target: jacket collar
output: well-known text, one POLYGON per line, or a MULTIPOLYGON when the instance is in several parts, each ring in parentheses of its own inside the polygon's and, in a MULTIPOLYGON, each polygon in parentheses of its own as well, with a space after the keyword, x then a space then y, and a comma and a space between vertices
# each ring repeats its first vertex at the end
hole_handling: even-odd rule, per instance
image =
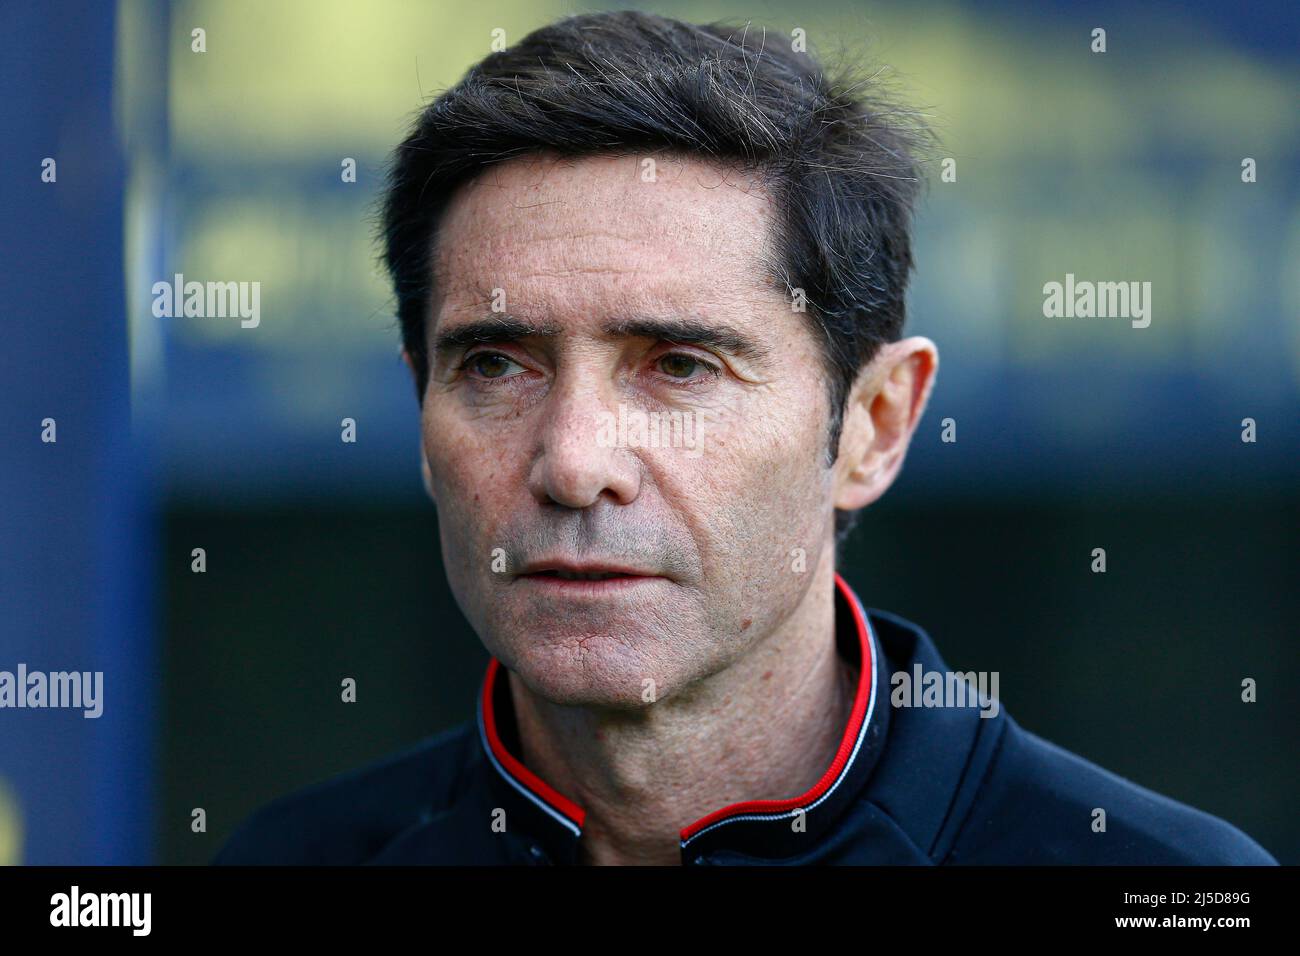
MULTIPOLYGON (((860 795, 883 748, 889 717, 886 665, 867 613, 848 583, 837 573, 835 577, 835 623, 839 653, 858 667, 859 679, 852 709, 833 760, 820 779, 807 792, 788 799, 747 801, 723 807, 680 829, 682 863, 704 862, 708 855, 721 853, 773 859, 805 854, 833 829, 835 822, 860 795)), ((546 783, 521 763, 512 704, 503 666, 492 657, 479 693, 478 722, 480 745, 490 766, 494 794, 506 809, 511 829, 533 838, 556 863, 575 863, 585 817, 585 810, 546 783)))

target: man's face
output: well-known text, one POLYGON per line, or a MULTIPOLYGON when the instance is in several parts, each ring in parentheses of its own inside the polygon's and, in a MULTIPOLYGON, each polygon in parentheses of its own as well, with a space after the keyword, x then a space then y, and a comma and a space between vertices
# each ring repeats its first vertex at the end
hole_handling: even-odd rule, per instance
POLYGON ((833 536, 832 471, 824 465, 828 412, 824 367, 808 321, 763 273, 759 255, 770 243, 772 207, 766 195, 739 174, 693 159, 658 159, 655 181, 646 181, 637 157, 523 158, 490 169, 457 193, 443 219, 435 264, 438 294, 429 316, 430 380, 421 405, 423 442, 451 589, 483 644, 535 692, 558 703, 641 708, 650 684, 659 701, 730 665, 776 630, 801 600, 833 536), (602 581, 567 580, 556 572, 574 566, 637 572, 602 581))

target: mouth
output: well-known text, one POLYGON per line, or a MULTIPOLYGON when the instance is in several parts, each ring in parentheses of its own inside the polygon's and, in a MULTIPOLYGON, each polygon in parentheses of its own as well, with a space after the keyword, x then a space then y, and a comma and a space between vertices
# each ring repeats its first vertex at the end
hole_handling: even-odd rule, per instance
POLYGON ((595 595, 606 594, 666 580, 660 575, 637 569, 605 565, 581 565, 547 561, 528 566, 517 576, 517 580, 552 592, 595 595))
POLYGON ((524 576, 541 577, 554 577, 562 580, 577 581, 601 581, 624 577, 641 577, 641 575, 631 575, 618 572, 574 572, 565 570, 551 569, 524 576))

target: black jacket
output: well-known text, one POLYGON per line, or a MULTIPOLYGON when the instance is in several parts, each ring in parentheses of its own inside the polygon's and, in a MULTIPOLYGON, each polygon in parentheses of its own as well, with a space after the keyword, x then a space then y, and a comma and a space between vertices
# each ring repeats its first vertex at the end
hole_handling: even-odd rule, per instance
MULTIPOLYGON (((851 588, 836 575, 836 628, 840 651, 858 664, 862 681, 837 757, 815 788, 789 801, 751 801, 720 809, 681 829, 681 860, 691 864, 1276 864, 1276 860, 1245 834, 1220 819, 1144 789, 1024 730, 1003 710, 972 699, 966 706, 892 706, 890 675, 949 671, 926 634, 916 626, 887 612, 864 609, 851 588)), ((510 697, 500 663, 491 660, 480 693, 477 719, 426 740, 406 751, 286 796, 262 808, 240 827, 213 861, 218 864, 563 864, 576 862, 584 811, 520 764, 510 697)))

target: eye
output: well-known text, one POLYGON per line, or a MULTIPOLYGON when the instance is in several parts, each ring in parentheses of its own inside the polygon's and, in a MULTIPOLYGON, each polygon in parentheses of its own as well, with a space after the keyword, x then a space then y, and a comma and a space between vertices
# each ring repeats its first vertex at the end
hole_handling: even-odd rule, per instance
POLYGON ((518 363, 499 353, 485 352, 479 352, 471 355, 461 364, 461 369, 470 369, 483 379, 498 379, 508 377, 506 373, 512 365, 519 368, 518 363))
POLYGON ((658 367, 669 377, 682 380, 688 380, 692 377, 691 373, 698 368, 715 377, 719 375, 721 371, 719 367, 689 354, 679 352, 664 354, 658 361, 658 367))

